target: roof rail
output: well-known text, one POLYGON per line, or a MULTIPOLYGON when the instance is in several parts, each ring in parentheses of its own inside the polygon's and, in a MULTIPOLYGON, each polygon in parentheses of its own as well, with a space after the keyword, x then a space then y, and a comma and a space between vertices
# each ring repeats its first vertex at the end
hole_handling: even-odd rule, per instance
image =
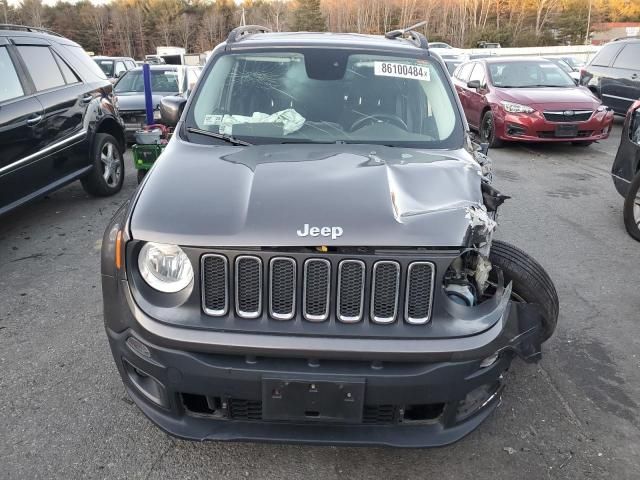
POLYGON ((403 29, 399 29, 391 31, 385 33, 385 38, 390 39, 396 39, 402 37, 408 36, 410 40, 414 43, 420 48, 428 50, 428 41, 426 37, 422 34, 414 30, 416 29, 425 25, 426 25, 427 21, 423 21, 411 26, 403 29))
POLYGON ((44 33, 59 37, 64 37, 57 33, 47 29, 39 27, 35 27, 22 25, 8 24, 0 24, 0 30, 8 30, 23 31, 40 33, 44 33))
POLYGON ((234 29, 230 32, 227 38, 227 43, 229 44, 234 43, 240 40, 245 36, 252 34, 259 33, 270 33, 272 30, 267 27, 262 26, 258 25, 247 25, 245 26, 241 26, 234 29))

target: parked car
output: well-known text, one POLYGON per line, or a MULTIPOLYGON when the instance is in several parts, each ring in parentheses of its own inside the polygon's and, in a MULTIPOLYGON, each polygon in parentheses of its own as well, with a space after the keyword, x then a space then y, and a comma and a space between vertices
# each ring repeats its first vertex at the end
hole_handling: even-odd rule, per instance
POLYGON ((597 96, 602 99, 603 104, 613 109, 616 114, 625 115, 630 107, 640 96, 640 39, 632 38, 615 41, 605 44, 586 66, 581 71, 580 83, 588 88, 597 96))
POLYGON ((189 100, 169 96, 162 100, 164 123, 177 126, 165 152, 142 182, 133 199, 116 213, 105 232, 102 255, 105 325, 114 359, 129 396, 162 429, 181 438, 404 446, 434 446, 452 443, 475 429, 499 403, 506 371, 515 356, 534 362, 556 325, 559 305, 554 285, 542 267, 522 250, 493 238, 497 208, 507 198, 490 185, 490 164, 479 148, 473 148, 450 77, 439 59, 430 54, 425 36, 409 30, 389 32, 385 37, 328 33, 269 33, 266 28, 251 26, 237 28, 216 48, 189 100))
POLYGON ((577 57, 573 56, 559 56, 561 57, 556 57, 561 59, 569 65, 574 70, 579 72, 581 68, 585 66, 585 61, 577 57))
POLYGON ((95 62, 102 70, 108 79, 115 83, 119 77, 128 71, 136 68, 136 64, 135 60, 129 57, 118 57, 96 56, 92 58, 95 62))
POLYGON ((579 84, 580 78, 580 70, 573 67, 562 58, 558 57, 546 57, 544 58, 554 63, 558 66, 570 76, 574 81, 574 83, 579 84))
POLYGON ((3 76, 0 85, 0 215, 30 200, 40 197, 79 178, 85 190, 91 194, 101 196, 114 194, 121 189, 124 173, 123 153, 125 148, 123 127, 112 102, 112 86, 103 73, 78 44, 54 33, 31 27, 0 25, 0 70, 3 76))
POLYGON ((586 146, 595 141, 607 138, 612 127, 613 115, 589 90, 576 85, 569 75, 552 62, 541 58, 505 57, 492 57, 464 63, 454 72, 453 79, 469 125, 478 132, 482 141, 496 147, 507 141, 546 142, 571 142, 576 145, 586 146))
POLYGON ((445 64, 450 75, 461 64, 469 59, 468 55, 465 51, 451 46, 443 42, 429 42, 429 48, 430 52, 438 54, 445 64))
POLYGON ((477 48, 483 48, 490 49, 501 48, 501 44, 497 42, 480 41, 476 43, 477 48))
MULTIPOLYGON (((135 132, 146 125, 146 114, 143 76, 141 66, 125 73, 114 86, 114 92, 117 98, 119 111, 125 123, 127 142, 134 142, 135 132)), ((186 95, 189 90, 193 88, 202 69, 201 67, 189 67, 173 65, 150 65, 152 98, 154 110, 154 120, 159 121, 160 117, 159 105, 162 98, 171 95, 186 95)))
POLYGON ((630 235, 640 242, 640 100, 637 100, 632 106, 627 113, 619 147, 612 169, 612 176, 616 189, 625 199, 623 213, 624 224, 630 235))

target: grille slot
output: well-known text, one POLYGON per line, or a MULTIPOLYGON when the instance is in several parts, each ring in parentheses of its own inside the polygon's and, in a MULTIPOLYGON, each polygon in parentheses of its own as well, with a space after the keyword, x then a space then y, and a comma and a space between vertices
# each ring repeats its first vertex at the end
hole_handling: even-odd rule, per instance
POLYGON ((235 291, 236 311, 237 315, 243 318, 256 318, 260 316, 262 309, 262 262, 259 257, 249 256, 237 256, 235 263, 235 291))
POLYGON ((323 321, 327 319, 329 314, 330 277, 331 271, 330 261, 323 259, 308 259, 304 265, 303 307, 303 314, 305 318, 310 321, 323 321))
POLYGON ((432 263, 428 262, 413 262, 408 266, 405 308, 405 319, 407 323, 414 324, 423 324, 429 321, 431 312, 433 283, 434 277, 434 267, 432 263))
POLYGON ((228 418, 236 420, 262 420, 262 401, 251 401, 243 399, 228 398, 228 418))
POLYGON ((283 257, 275 257, 270 260, 269 313, 272 318, 280 320, 289 320, 293 318, 295 314, 296 294, 296 263, 294 259, 283 257))
POLYGON ((397 423, 397 413, 398 407, 395 405, 365 405, 363 411, 363 416, 362 423, 367 424, 390 424, 397 423))
POLYGON ((379 261, 374 264, 373 271, 371 302, 371 317, 373 322, 383 324, 395 322, 397 315, 399 294, 400 278, 400 265, 394 261, 379 261))
POLYGON ((337 315, 339 320, 346 323, 354 323, 362 320, 363 314, 365 279, 365 263, 359 260, 344 260, 339 264, 338 273, 337 310, 337 315))
POLYGON ((544 111, 543 114, 546 120, 554 122, 580 122, 589 120, 593 114, 593 110, 569 110, 567 111, 544 111))
POLYGON ((214 316, 223 316, 227 314, 228 310, 228 262, 225 256, 215 254, 209 254, 203 256, 201 260, 202 282, 203 283, 202 296, 203 308, 206 314, 214 316))

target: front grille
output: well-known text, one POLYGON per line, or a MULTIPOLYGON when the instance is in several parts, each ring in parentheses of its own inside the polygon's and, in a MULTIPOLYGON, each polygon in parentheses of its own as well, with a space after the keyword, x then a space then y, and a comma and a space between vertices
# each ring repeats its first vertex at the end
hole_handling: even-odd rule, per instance
POLYGON ((381 261, 374 264, 371 309, 371 318, 376 323, 392 323, 396 319, 399 296, 400 274, 400 266, 397 262, 391 261, 381 261))
MULTIPOLYGON (((566 140, 568 138, 570 139, 571 137, 556 137, 555 131, 539 131, 537 135, 541 138, 562 138, 566 140)), ((584 138, 589 137, 593 135, 593 131, 579 130, 577 134, 576 138, 584 138)))
POLYGON ((362 423, 367 424, 392 424, 397 422, 398 416, 398 407, 395 405, 364 405, 362 423))
POLYGON ((414 262, 409 266, 406 293, 407 298, 405 304, 405 317, 407 322, 413 324, 422 324, 428 322, 430 315, 432 302, 431 295, 434 271, 431 264, 427 262, 414 262))
POLYGON ((360 321, 363 315, 364 303, 365 273, 365 266, 364 262, 357 260, 344 260, 339 264, 338 283, 337 315, 339 320, 347 323, 360 321))
POLYGON ((270 286, 269 309, 271 317, 282 320, 288 320, 293 318, 295 314, 296 284, 296 268, 295 259, 280 257, 271 258, 270 265, 270 286))
POLYGON ((304 269, 303 313, 304 317, 308 320, 313 321, 323 321, 327 319, 329 314, 330 294, 330 264, 328 260, 322 259, 310 259, 305 262, 304 269))
MULTIPOLYGON (((205 314, 218 318, 230 314, 240 318, 255 319, 265 317, 282 321, 281 325, 301 318, 305 321, 318 323, 330 320, 339 324, 354 324, 368 321, 382 325, 400 322, 417 325, 428 323, 431 318, 435 277, 434 262, 415 259, 396 260, 378 259, 372 255, 349 259, 348 255, 320 258, 293 253, 289 256, 261 254, 229 256, 217 253, 202 255, 201 264, 202 306, 205 314)), ((310 332, 321 333, 314 327, 309 327, 310 332)))
POLYGON ((543 114, 546 120, 553 122, 579 122, 586 121, 590 119, 594 111, 588 110, 568 110, 566 111, 544 111, 543 114))
POLYGON ((203 284, 203 308, 206 313, 213 316, 221 316, 226 315, 228 308, 228 263, 226 257, 216 254, 203 255, 201 264, 203 284))
POLYGON ((260 257, 246 256, 240 256, 236 258, 235 281, 236 311, 239 316, 245 318, 256 318, 261 315, 262 299, 262 263, 260 257))

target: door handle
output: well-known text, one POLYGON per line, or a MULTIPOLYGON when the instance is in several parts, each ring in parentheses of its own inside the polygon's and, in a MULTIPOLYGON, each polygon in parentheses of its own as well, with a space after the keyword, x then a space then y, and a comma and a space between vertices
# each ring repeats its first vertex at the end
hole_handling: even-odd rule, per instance
POLYGON ((34 126, 39 123, 42 120, 43 116, 41 115, 37 115, 37 116, 29 118, 26 120, 26 124, 29 126, 34 126))
POLYGON ((631 79, 634 80, 638 79, 639 76, 638 73, 635 73, 631 75, 631 79))
POLYGON ((93 96, 92 95, 88 95, 81 98, 82 103, 89 103, 93 98, 93 96))

